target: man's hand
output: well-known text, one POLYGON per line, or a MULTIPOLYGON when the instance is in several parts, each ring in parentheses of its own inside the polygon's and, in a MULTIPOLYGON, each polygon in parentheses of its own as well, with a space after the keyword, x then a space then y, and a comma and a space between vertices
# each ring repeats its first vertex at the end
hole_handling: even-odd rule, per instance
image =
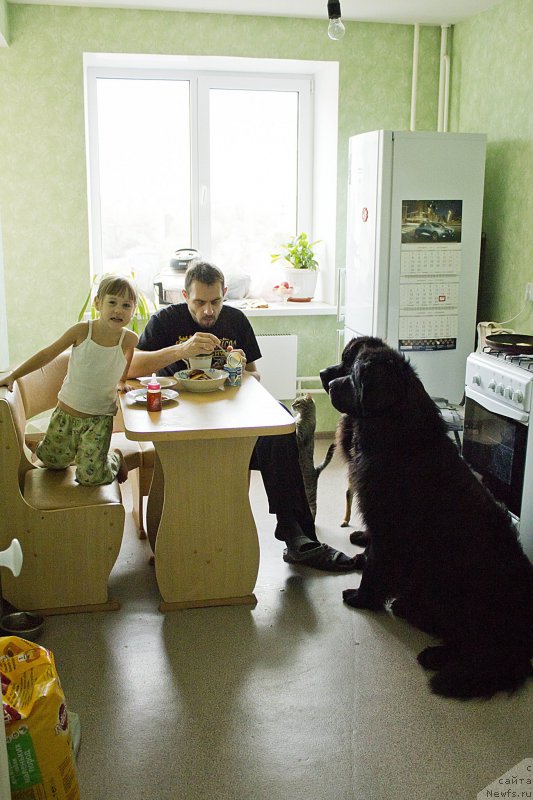
POLYGON ((228 345, 227 350, 228 353, 233 352, 239 353, 241 356, 242 361, 241 364, 243 372, 246 369, 247 361, 245 353, 242 349, 234 348, 230 345, 228 345))
POLYGON ((184 360, 195 356, 212 354, 215 348, 221 344, 220 340, 215 335, 205 332, 196 332, 189 340, 179 345, 180 350, 179 355, 180 360, 184 360))
POLYGON ((261 378, 260 374, 257 369, 256 362, 247 362, 246 355, 242 349, 233 348, 231 345, 227 347, 227 353, 234 351, 240 353, 242 358, 242 369, 243 373, 246 369, 247 374, 253 376, 256 380, 260 382, 261 378))

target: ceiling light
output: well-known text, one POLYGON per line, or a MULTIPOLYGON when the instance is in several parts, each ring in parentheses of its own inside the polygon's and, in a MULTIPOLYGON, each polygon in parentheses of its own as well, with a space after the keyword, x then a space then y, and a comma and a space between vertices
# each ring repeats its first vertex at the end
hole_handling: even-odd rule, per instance
POLYGON ((328 0, 328 15, 329 19, 328 32, 329 37, 334 40, 340 40, 345 35, 345 27, 341 19, 341 11, 340 2, 336 2, 336 0, 328 0))

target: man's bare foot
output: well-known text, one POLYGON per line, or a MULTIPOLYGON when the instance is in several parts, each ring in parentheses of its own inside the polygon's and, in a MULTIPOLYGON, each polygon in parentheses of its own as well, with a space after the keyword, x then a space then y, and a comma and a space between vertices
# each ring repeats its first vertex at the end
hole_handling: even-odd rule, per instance
POLYGON ((128 468, 124 459, 123 455, 121 451, 115 448, 115 452, 120 459, 120 463, 118 472, 116 477, 119 483, 120 484, 124 483, 127 479, 128 475, 128 468))

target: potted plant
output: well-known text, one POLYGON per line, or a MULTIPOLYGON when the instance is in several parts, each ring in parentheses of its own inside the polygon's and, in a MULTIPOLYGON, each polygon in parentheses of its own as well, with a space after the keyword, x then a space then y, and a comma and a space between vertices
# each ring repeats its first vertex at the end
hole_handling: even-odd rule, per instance
POLYGON ((313 248, 319 240, 310 243, 306 233, 302 232, 298 236, 292 237, 285 243, 280 246, 282 252, 271 254, 271 263, 280 262, 286 283, 292 288, 292 298, 300 300, 311 300, 316 288, 318 264, 313 248))

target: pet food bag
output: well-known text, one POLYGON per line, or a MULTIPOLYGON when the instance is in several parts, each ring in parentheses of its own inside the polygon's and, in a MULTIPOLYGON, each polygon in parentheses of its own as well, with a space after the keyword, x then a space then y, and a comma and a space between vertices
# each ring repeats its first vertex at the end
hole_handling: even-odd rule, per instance
POLYGON ((80 795, 67 710, 64 697, 52 652, 36 644, 15 636, 0 637, 0 670, 10 781, 13 800, 79 800, 80 795))

